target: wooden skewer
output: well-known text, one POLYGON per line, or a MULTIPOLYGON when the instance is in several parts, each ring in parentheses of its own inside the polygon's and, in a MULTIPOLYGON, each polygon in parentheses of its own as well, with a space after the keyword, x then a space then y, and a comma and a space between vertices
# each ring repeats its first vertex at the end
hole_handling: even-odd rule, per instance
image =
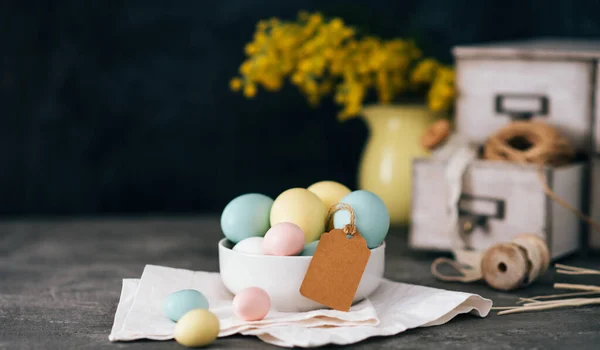
POLYGON ((534 298, 519 298, 519 301, 518 299, 517 304, 519 304, 527 302, 534 302, 538 301, 534 298))
POLYGON ((600 286, 586 285, 573 284, 563 283, 555 283, 553 288, 560 289, 578 290, 585 291, 600 291, 600 286))
MULTIPOLYGON (((587 285, 564 283, 555 283, 553 288, 558 289, 578 290, 579 292, 554 294, 554 295, 541 296, 526 298, 520 297, 516 304, 525 304, 515 307, 498 307, 492 309, 501 310, 497 315, 502 315, 532 311, 539 311, 567 307, 590 305, 596 304, 600 304, 600 297, 590 298, 576 298, 580 296, 596 294, 600 294, 600 286, 592 285, 587 285), (577 297, 564 299, 541 301, 545 299, 563 298, 565 297, 577 297)), ((600 275, 600 270, 597 270, 560 264, 556 264, 557 273, 572 275, 600 275)))
POLYGON ((561 303, 550 304, 546 305, 534 306, 525 306, 509 310, 505 310, 498 313, 498 315, 502 315, 532 311, 539 311, 559 308, 563 307, 576 306, 580 306, 596 304, 600 304, 600 298, 582 298, 578 299, 569 299, 565 300, 561 303))
POLYGON ((600 275, 600 271, 591 271, 593 270, 587 271, 579 271, 561 270, 557 270, 556 272, 561 274, 576 275, 600 275))
POLYGON ((517 304, 528 302, 533 302, 546 299, 551 299, 563 297, 572 297, 589 295, 600 294, 600 291, 585 291, 585 292, 563 293, 551 295, 543 296, 539 296, 528 298, 519 298, 519 301, 517 301, 517 304))
POLYGON ((517 308, 519 308, 519 306, 507 306, 505 307, 492 307, 491 310, 509 310, 517 308))
POLYGON ((527 303, 523 305, 524 307, 533 306, 548 305, 557 304, 561 304, 568 301, 570 302, 584 300, 590 300, 590 298, 569 298, 567 299, 552 300, 546 301, 538 301, 531 303, 527 303))
POLYGON ((572 266, 560 264, 555 264, 555 267, 559 269, 557 272, 567 270, 569 270, 573 272, 583 272, 591 274, 600 274, 600 270, 591 269, 587 268, 583 268, 572 266))

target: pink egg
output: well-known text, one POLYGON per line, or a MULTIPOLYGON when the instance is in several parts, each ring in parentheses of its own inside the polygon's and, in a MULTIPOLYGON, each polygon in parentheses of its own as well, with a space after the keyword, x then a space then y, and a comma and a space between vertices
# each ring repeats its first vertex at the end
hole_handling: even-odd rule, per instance
POLYGON ((271 305, 270 297, 263 289, 256 287, 249 287, 238 292, 235 296, 232 303, 233 311, 237 317, 247 321, 255 321, 263 319, 269 312, 271 305))
POLYGON ((295 224, 287 222, 282 222, 271 227, 265 234, 263 242, 263 250, 266 255, 288 256, 300 254, 304 247, 305 235, 301 228, 295 224))

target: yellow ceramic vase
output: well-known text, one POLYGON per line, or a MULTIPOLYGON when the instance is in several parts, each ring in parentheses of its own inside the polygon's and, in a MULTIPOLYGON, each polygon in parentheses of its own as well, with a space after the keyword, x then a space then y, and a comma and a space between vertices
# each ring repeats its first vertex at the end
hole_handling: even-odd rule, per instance
POLYGON ((416 157, 426 156, 430 153, 421 144, 421 138, 423 134, 436 118, 435 114, 424 105, 375 105, 366 107, 363 112, 363 117, 370 130, 370 134, 362 156, 359 172, 359 188, 370 191, 378 195, 385 203, 389 211, 392 225, 405 225, 409 223, 411 204, 412 176, 412 160, 416 157))

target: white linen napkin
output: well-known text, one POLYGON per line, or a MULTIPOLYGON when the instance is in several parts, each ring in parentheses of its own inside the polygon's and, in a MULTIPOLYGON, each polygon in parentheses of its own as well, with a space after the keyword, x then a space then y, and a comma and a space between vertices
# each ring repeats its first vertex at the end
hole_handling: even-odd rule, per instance
POLYGON ((368 298, 352 306, 349 313, 326 309, 295 313, 272 311, 262 320, 249 322, 238 319, 232 313, 231 304, 233 297, 222 284, 219 274, 147 265, 140 280, 124 279, 120 301, 118 305, 112 330, 109 336, 109 341, 129 341, 139 339, 167 340, 173 338, 174 323, 162 314, 162 302, 169 294, 182 289, 195 289, 201 291, 208 299, 211 311, 219 318, 221 326, 219 338, 234 334, 253 335, 268 343, 283 347, 314 347, 329 344, 352 344, 373 336, 393 335, 411 328, 439 325, 447 322, 459 314, 469 312, 484 318, 489 312, 493 302, 476 295, 460 292, 455 292, 383 280, 380 287, 368 298))

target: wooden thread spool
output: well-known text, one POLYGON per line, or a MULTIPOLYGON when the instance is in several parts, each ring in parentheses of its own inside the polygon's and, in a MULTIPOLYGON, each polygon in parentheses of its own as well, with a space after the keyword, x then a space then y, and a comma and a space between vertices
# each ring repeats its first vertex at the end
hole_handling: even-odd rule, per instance
POLYGON ((550 253, 545 242, 539 236, 532 234, 522 234, 517 236, 509 242, 495 244, 484 252, 458 249, 453 251, 457 261, 442 257, 435 260, 431 266, 431 272, 437 278, 443 281, 470 283, 483 279, 491 287, 500 290, 507 291, 526 286, 533 282, 546 272, 550 263, 550 253), (445 264, 450 265, 461 275, 447 275, 441 272, 438 267, 445 264))
POLYGON ((550 253, 544 241, 538 236, 531 234, 521 234, 508 243, 499 243, 487 249, 481 261, 481 268, 482 276, 486 283, 492 287, 499 290, 507 291, 526 286, 533 282, 543 274, 548 269, 550 261, 550 253))

